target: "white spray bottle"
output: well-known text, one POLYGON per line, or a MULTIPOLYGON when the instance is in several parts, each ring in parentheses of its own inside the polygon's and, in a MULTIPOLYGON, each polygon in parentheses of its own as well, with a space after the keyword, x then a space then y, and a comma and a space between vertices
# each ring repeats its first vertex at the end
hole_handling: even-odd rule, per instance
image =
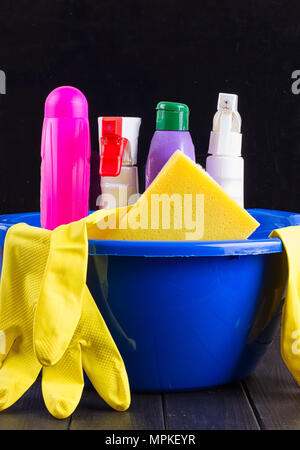
POLYGON ((220 93, 218 100, 217 111, 213 120, 213 129, 210 135, 210 140, 209 145, 208 156, 206 162, 206 170, 215 180, 240 206, 244 207, 244 161, 241 155, 242 134, 241 133, 241 117, 237 110, 238 96, 233 94, 220 93))

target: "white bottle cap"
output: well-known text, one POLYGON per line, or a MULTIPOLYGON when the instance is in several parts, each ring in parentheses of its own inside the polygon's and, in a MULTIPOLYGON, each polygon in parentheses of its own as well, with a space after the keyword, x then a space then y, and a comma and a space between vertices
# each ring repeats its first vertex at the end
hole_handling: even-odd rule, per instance
POLYGON ((208 153, 212 155, 221 156, 241 156, 242 133, 240 133, 241 129, 241 118, 237 110, 238 96, 234 94, 219 93, 217 111, 213 120, 213 130, 210 135, 209 149, 208 153))
POLYGON ((107 176, 101 178, 101 189, 100 204, 99 202, 100 209, 107 209, 121 207, 134 204, 137 200, 139 195, 138 170, 136 166, 122 166, 121 172, 117 177, 113 177, 107 176))

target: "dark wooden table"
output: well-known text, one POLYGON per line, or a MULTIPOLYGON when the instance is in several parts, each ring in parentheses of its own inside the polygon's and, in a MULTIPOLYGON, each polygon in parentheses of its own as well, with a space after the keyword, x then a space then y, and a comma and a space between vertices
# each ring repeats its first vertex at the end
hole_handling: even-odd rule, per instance
POLYGON ((69 418, 65 420, 55 420, 47 411, 44 406, 39 381, 14 406, 0 414, 0 429, 56 429, 81 430, 85 429, 110 430, 166 430, 241 429, 251 430, 264 429, 300 429, 300 389, 286 368, 280 356, 280 340, 279 329, 276 338, 254 373, 247 379, 239 383, 196 392, 164 394, 132 394, 132 406, 126 413, 119 413, 112 410, 100 399, 93 389, 85 389, 82 399, 75 413, 69 418))

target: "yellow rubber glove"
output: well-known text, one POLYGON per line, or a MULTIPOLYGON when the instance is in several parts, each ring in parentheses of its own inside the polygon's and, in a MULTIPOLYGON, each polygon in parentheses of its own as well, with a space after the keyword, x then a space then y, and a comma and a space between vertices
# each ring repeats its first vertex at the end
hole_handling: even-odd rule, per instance
POLYGON ((0 348, 3 352, 0 356, 0 410, 8 407, 21 397, 35 380, 42 366, 38 359, 45 365, 53 365, 43 369, 42 387, 46 406, 56 418, 65 418, 74 411, 80 399, 83 387, 82 365, 96 389, 106 402, 116 409, 121 410, 127 409, 130 403, 130 394, 127 376, 123 361, 104 322, 102 317, 90 294, 86 284, 87 254, 88 250, 87 233, 88 228, 94 229, 96 223, 110 213, 99 211, 89 218, 58 228, 52 232, 22 224, 15 225, 9 229, 5 240, 4 255, 0 291, 0 348), (37 359, 33 348, 36 347, 37 359))
POLYGON ((30 241, 39 255, 40 265, 36 264, 36 260, 30 252, 22 251, 28 247, 28 237, 23 225, 17 225, 8 230, 5 241, 0 289, 0 330, 1 334, 0 357, 0 410, 4 409, 16 402, 33 383, 37 377, 42 367, 35 356, 33 346, 33 319, 39 293, 40 285, 49 252, 50 242, 47 231, 38 229, 30 241), (24 267, 26 271, 24 275, 24 267))
POLYGON ((270 237, 279 237, 281 240, 285 249, 288 267, 288 277, 286 295, 285 301, 282 312, 281 335, 281 355, 287 367, 300 386, 300 226, 289 226, 291 227, 282 228, 275 230, 271 233, 270 237))
POLYGON ((130 404, 130 393, 127 375, 124 364, 117 348, 95 303, 87 287, 83 296, 82 313, 78 326, 71 342, 60 361, 53 366, 43 367, 42 385, 43 397, 48 410, 55 418, 64 418, 70 416, 79 403, 84 385, 82 367, 99 395, 113 408, 120 411, 126 410, 130 404))
MULTIPOLYGON (((81 314, 82 297, 86 286, 88 255, 88 239, 105 239, 109 230, 105 225, 113 215, 118 222, 128 210, 128 206, 119 209, 105 210, 100 210, 81 220, 57 228, 49 233, 50 245, 46 264, 42 261, 36 260, 36 264, 43 265, 45 269, 41 283, 41 288, 35 316, 34 339, 35 351, 39 361, 44 365, 53 365, 62 357, 73 335, 81 314)), ((30 243, 31 235, 34 242, 34 234, 39 233, 40 229, 27 226, 28 251, 30 250, 36 259, 38 258, 40 249, 34 252, 30 243)), ((23 271, 26 267, 22 263, 23 271)))

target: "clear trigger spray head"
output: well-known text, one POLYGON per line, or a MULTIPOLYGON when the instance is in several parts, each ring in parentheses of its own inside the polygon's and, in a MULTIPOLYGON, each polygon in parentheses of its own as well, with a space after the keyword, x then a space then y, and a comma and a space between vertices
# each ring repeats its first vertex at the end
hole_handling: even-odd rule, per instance
POLYGON ((209 150, 209 154, 235 156, 241 156, 241 117, 237 110, 238 96, 233 94, 220 93, 218 98, 217 111, 214 116, 213 123, 213 128, 210 139, 209 150))
POLYGON ((231 116, 230 126, 227 132, 236 132, 240 133, 241 129, 241 117, 237 109, 238 105, 238 96, 234 94, 220 93, 218 98, 217 111, 214 117, 213 124, 213 131, 220 131, 222 115, 226 115, 228 120, 227 114, 231 116))

